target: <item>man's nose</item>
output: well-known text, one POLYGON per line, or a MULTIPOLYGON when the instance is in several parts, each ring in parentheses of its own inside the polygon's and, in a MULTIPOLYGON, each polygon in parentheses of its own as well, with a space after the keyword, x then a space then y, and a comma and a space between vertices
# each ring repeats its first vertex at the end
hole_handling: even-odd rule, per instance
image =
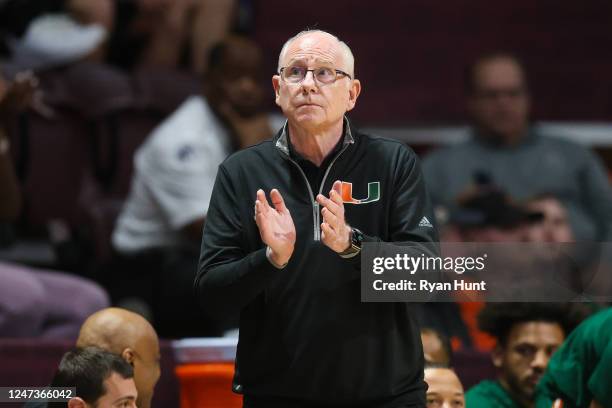
POLYGON ((533 369, 534 368, 538 368, 542 370, 542 371, 546 369, 548 363, 549 357, 545 351, 541 350, 537 352, 536 353, 531 365, 533 369))
POLYGON ((301 83, 302 89, 304 93, 309 93, 314 91, 317 89, 317 85, 315 80, 314 73, 313 71, 307 71, 304 78, 301 83))

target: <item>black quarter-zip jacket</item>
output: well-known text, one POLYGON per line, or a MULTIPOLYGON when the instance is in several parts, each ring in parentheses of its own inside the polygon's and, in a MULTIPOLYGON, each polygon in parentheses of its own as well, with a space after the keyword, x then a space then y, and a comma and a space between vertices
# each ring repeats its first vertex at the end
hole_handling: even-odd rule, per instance
POLYGON ((231 155, 219 167, 204 229, 199 267, 195 284, 196 295, 205 312, 218 316, 240 314, 240 328, 234 389, 248 396, 285 398, 287 402, 279 405, 293 406, 290 401, 301 401, 308 406, 326 405, 395 407, 394 401, 420 403, 424 402, 423 355, 419 330, 411 305, 407 303, 361 303, 360 298, 360 255, 346 260, 320 242, 322 216, 315 195, 320 192, 327 196, 335 180, 352 183, 352 197, 367 203, 344 205, 346 222, 364 233, 366 242, 387 242, 414 247, 438 241, 436 230, 421 219, 434 220, 417 157, 411 149, 400 142, 359 133, 346 119, 342 146, 325 170, 319 191, 314 191, 300 166, 291 158, 286 125, 274 138, 231 155), (280 191, 294 221, 297 237, 293 255, 285 268, 278 270, 268 261, 254 217, 256 190, 263 189, 267 194, 273 187, 280 191))

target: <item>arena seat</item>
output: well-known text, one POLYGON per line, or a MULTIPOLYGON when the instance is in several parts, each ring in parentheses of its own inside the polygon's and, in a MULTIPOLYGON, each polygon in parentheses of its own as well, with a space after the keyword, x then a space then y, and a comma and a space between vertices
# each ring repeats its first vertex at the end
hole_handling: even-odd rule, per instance
POLYGON ((91 62, 82 62, 45 72, 40 75, 41 87, 44 93, 46 102, 53 107, 70 108, 85 118, 99 117, 107 112, 126 108, 134 105, 135 97, 133 84, 130 77, 120 70, 109 65, 91 62))
POLYGON ((187 72, 169 68, 161 67, 142 67, 132 75, 136 100, 136 106, 142 109, 149 109, 160 112, 165 115, 169 114, 176 110, 181 103, 190 96, 201 93, 202 89, 202 81, 197 75, 187 72))
POLYGON ((23 219, 28 229, 44 229, 49 221, 55 219, 63 220, 70 225, 74 225, 81 176, 88 164, 87 129, 84 121, 72 111, 57 109, 54 118, 46 118, 31 110, 22 116, 17 134, 12 136, 14 153, 17 160, 15 164, 18 171, 18 177, 22 184, 24 200, 23 219))
POLYGON ((487 353, 475 350, 458 350, 453 353, 453 366, 462 382, 466 391, 484 379, 495 379, 497 375, 496 370, 492 362, 490 353, 487 353))
POLYGON ((97 118, 90 123, 91 136, 90 143, 92 159, 92 168, 95 178, 106 194, 116 198, 125 199, 129 190, 132 174, 134 153, 155 127, 159 124, 163 117, 159 112, 146 109, 131 108, 108 112, 106 115, 97 118))

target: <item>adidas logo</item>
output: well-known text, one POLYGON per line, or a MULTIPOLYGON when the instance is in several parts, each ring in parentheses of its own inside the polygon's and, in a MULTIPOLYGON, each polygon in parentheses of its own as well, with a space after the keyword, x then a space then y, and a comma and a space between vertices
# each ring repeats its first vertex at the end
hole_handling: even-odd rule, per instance
POLYGON ((424 216, 420 221, 418 225, 420 227, 424 227, 433 228, 433 226, 426 216, 424 216))

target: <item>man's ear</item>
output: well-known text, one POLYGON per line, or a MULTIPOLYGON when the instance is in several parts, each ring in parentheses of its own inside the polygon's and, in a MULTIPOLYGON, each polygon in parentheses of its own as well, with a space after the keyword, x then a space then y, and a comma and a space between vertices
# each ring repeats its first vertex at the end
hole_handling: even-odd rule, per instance
POLYGON ((279 92, 280 88, 280 76, 278 75, 273 75, 272 79, 272 83, 275 94, 275 102, 279 107, 280 105, 280 96, 279 92))
POLYGON ((87 406, 84 400, 79 397, 74 397, 69 400, 67 405, 68 407, 69 408, 86 408, 87 406))
POLYGON ((126 348, 122 351, 121 356, 122 358, 132 366, 134 366, 135 353, 134 352, 131 348, 126 348))
POLYGON ((347 111, 351 110, 355 107, 357 99, 361 91, 361 85, 359 80, 355 78, 352 82, 351 86, 349 89, 349 98, 347 107, 347 111))
POLYGON ((494 348, 491 353, 492 361, 494 365, 496 368, 500 368, 503 363, 503 359, 504 349, 498 342, 494 348))

